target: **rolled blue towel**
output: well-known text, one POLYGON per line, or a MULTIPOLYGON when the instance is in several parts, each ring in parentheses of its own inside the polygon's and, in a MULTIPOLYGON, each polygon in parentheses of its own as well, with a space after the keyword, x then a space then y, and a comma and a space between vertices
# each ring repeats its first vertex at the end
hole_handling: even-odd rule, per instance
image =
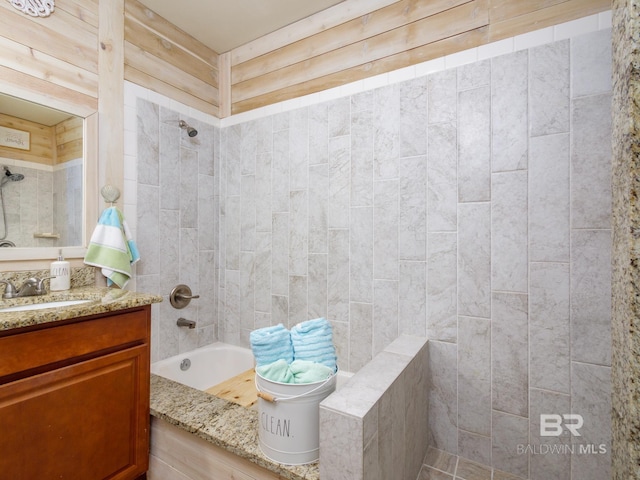
POLYGON ((274 326, 261 328, 250 332, 250 342, 252 351, 256 360, 256 365, 264 365, 272 363, 280 359, 284 360, 288 363, 293 362, 293 347, 290 332, 281 324, 274 326))
POLYGON ((324 318, 318 318, 299 323, 291 329, 291 338, 293 346, 295 360, 303 360, 320 363, 335 371, 337 358, 333 341, 331 324, 324 318))

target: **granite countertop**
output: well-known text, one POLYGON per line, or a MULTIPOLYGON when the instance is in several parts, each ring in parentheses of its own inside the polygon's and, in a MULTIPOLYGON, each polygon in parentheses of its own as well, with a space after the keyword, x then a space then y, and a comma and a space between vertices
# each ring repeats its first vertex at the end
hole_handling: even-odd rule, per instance
POLYGON ((258 412, 253 410, 181 384, 157 375, 151 374, 151 415, 181 428, 211 443, 252 462, 289 480, 319 480, 319 462, 297 466, 283 465, 270 460, 263 455, 258 446, 258 412))
POLYGON ((9 312, 0 312, 0 331, 37 325, 84 316, 104 313, 161 302, 162 296, 134 292, 115 288, 87 286, 70 289, 66 291, 52 292, 45 295, 33 296, 10 299, 4 299, 0 301, 0 309, 19 305, 41 303, 66 300, 86 299, 90 302, 69 306, 48 308, 44 309, 9 312))

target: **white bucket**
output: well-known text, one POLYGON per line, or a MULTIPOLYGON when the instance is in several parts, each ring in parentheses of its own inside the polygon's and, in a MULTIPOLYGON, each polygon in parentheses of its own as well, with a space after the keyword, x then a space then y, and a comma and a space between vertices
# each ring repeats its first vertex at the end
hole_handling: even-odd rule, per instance
POLYGON ((305 384, 288 384, 269 380, 256 373, 256 387, 258 392, 259 434, 259 446, 265 456, 275 462, 290 465, 300 465, 314 462, 319 459, 319 403, 333 392, 336 386, 336 374, 323 381, 305 384))

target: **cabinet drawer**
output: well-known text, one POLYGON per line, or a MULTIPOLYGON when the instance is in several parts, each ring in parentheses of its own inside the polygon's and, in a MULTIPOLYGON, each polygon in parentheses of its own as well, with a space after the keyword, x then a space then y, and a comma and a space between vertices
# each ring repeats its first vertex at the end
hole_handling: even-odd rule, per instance
POLYGON ((149 339, 150 320, 150 308, 146 307, 138 310, 122 312, 97 318, 92 318, 64 325, 49 324, 40 330, 17 333, 0 338, 0 384, 19 377, 21 372, 36 372, 58 367, 57 363, 72 364, 77 358, 89 358, 99 352, 115 351, 133 345, 147 343, 149 339))

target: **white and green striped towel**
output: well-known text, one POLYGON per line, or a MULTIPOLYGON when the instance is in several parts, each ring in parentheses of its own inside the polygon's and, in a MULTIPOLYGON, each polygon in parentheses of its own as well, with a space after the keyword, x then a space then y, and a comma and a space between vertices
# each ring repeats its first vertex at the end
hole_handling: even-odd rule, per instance
POLYGON ((101 268, 101 272, 107 279, 108 285, 116 284, 119 288, 124 288, 130 279, 132 272, 131 266, 140 259, 138 250, 122 214, 116 207, 112 205, 103 212, 93 233, 84 260, 85 264, 101 268))

